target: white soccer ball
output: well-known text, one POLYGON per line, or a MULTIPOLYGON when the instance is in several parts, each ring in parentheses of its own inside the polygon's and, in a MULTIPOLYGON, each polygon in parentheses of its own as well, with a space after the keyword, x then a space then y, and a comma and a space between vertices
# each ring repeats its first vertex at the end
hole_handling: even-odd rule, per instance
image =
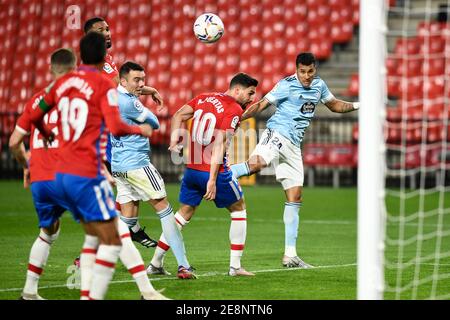
POLYGON ((213 43, 217 41, 221 38, 224 33, 224 25, 221 19, 216 15, 212 13, 206 13, 199 15, 194 24, 193 29, 195 35, 201 42, 206 43, 213 43))

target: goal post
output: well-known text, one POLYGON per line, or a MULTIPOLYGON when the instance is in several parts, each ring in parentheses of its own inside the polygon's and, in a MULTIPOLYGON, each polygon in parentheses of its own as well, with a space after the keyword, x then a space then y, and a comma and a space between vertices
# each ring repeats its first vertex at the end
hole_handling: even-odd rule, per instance
POLYGON ((383 269, 384 243, 383 239, 384 211, 384 172, 385 164, 383 130, 383 125, 385 110, 385 79, 386 31, 386 5, 385 0, 362 0, 360 3, 359 64, 360 84, 359 93, 361 105, 359 112, 358 174, 358 186, 357 261, 357 299, 372 300, 383 299, 384 273, 383 269))

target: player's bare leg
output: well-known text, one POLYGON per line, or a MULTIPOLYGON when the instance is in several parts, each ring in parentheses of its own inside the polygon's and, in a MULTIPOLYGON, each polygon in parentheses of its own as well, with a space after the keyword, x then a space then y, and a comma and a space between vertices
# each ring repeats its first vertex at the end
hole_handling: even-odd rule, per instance
MULTIPOLYGON (((164 265, 164 259, 165 255, 170 248, 169 244, 164 235, 164 233, 162 233, 159 239, 154 255, 148 268, 147 269, 147 273, 155 275, 170 275, 170 273, 165 270, 164 265)), ((187 225, 194 214, 196 209, 196 207, 184 204, 181 204, 180 208, 174 215, 178 228, 181 232, 185 225, 187 225)))
POLYGON ((285 226, 285 251, 282 259, 282 263, 284 267, 310 268, 311 266, 303 261, 298 257, 296 248, 299 223, 299 212, 302 202, 302 194, 303 188, 300 186, 294 186, 294 187, 286 189, 285 192, 287 202, 285 204, 283 219, 285 226))
POLYGON ((86 239, 83 248, 80 264, 82 283, 82 290, 88 287, 88 291, 89 299, 99 300, 104 299, 110 282, 113 276, 115 269, 115 265, 118 259, 122 246, 117 227, 117 218, 104 221, 96 221, 82 224, 86 232, 86 239), (87 248, 85 245, 90 245, 95 248, 95 239, 97 242, 98 250, 93 258, 93 248, 87 248), (83 275, 88 278, 83 280, 83 275), (86 252, 85 248, 91 252, 86 252), (91 278, 88 276, 90 271, 91 278), (88 255, 88 259, 84 258, 88 255))
POLYGON ((230 166, 233 173, 233 177, 237 179, 243 176, 249 176, 256 173, 260 172, 263 169, 268 166, 268 165, 262 157, 258 155, 253 155, 245 162, 244 162, 230 166))
POLYGON ((172 249, 178 263, 178 271, 177 276, 181 279, 195 279, 196 277, 186 257, 185 248, 182 236, 176 222, 172 207, 165 197, 161 199, 155 199, 149 200, 149 202, 155 209, 160 219, 163 233, 169 245, 172 249))
POLYGON ((22 300, 44 300, 38 293, 38 286, 39 280, 48 259, 51 246, 57 239, 60 231, 60 221, 56 220, 50 227, 40 229, 40 233, 33 245, 30 251, 29 261, 25 285, 21 297, 22 300))
POLYGON ((249 272, 244 269, 241 265, 241 260, 243 252, 245 246, 247 227, 247 219, 246 208, 245 203, 243 198, 233 204, 227 208, 230 212, 231 220, 229 235, 230 243, 230 263, 229 276, 254 276, 254 273, 249 272))
POLYGON ((145 226, 143 229, 140 225, 138 221, 139 205, 139 201, 131 201, 127 203, 120 204, 121 209, 121 213, 120 218, 123 222, 127 224, 128 228, 130 229, 131 239, 134 241, 139 243, 147 248, 152 247, 156 247, 157 242, 149 237, 145 232, 145 226))

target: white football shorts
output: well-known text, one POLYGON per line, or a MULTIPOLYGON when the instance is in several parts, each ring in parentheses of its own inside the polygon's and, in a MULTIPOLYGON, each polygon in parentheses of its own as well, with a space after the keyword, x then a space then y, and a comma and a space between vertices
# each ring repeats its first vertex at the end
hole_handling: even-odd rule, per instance
POLYGON ((127 203, 133 201, 146 201, 156 199, 161 199, 167 196, 163 179, 159 173, 153 165, 151 164, 142 168, 137 169, 124 172, 113 172, 113 177, 116 182, 117 190, 117 194, 116 201, 121 204, 127 203))
POLYGON ((301 150, 299 146, 294 145, 291 141, 272 129, 265 129, 258 144, 250 156, 251 157, 256 155, 262 157, 267 164, 271 164, 275 167, 276 180, 282 184, 284 190, 298 186, 303 186, 304 180, 304 171, 301 150))

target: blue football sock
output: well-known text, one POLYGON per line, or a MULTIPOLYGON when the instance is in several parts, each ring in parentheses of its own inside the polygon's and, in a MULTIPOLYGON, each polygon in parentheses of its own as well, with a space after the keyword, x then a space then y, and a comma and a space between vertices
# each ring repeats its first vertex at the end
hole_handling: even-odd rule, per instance
POLYGON ((180 231, 177 226, 172 207, 169 205, 167 208, 157 213, 160 219, 163 233, 175 256, 179 266, 183 266, 186 268, 190 268, 189 262, 187 260, 183 239, 180 231))
POLYGON ((285 226, 285 250, 292 254, 292 255, 296 255, 296 249, 295 251, 296 245, 298 232, 299 222, 299 210, 302 203, 294 202, 285 202, 284 214, 283 219, 285 226), (289 250, 286 249, 289 248, 289 250))
POLYGON ((234 177, 237 179, 241 177, 242 176, 247 176, 251 173, 250 172, 247 162, 241 162, 243 163, 236 164, 231 166, 231 170, 233 174, 233 178, 234 177))

